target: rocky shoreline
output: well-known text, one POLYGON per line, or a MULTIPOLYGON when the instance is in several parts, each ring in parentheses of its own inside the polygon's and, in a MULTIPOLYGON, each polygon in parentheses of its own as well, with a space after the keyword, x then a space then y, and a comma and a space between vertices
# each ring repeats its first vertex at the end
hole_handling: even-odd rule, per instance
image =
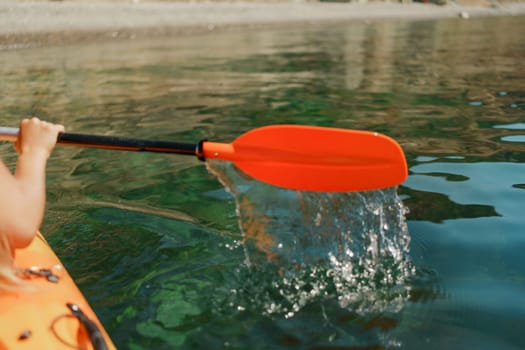
POLYGON ((284 27, 304 25, 312 26, 353 21, 371 21, 378 20, 450 18, 457 17, 467 18, 483 16, 525 16, 525 2, 507 3, 496 6, 470 6, 453 4, 438 6, 433 4, 376 2, 371 3, 283 2, 152 2, 125 1, 21 1, 5 0, 0 3, 0 49, 6 49, 30 46, 51 45, 103 40, 128 39, 153 36, 209 32, 220 30, 253 27, 284 27))

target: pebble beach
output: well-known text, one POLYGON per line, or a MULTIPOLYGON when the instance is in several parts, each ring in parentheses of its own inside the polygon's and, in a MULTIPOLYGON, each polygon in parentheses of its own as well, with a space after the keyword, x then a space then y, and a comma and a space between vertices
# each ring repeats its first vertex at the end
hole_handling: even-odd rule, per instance
POLYGON ((465 19, 482 16, 514 16, 525 15, 525 2, 505 3, 496 6, 462 5, 455 3, 443 6, 427 3, 399 3, 381 2, 367 3, 309 2, 194 2, 86 1, 20 1, 6 0, 0 2, 0 49, 6 49, 31 46, 76 43, 84 41, 127 39, 152 36, 197 33, 253 27, 268 27, 315 26, 354 21, 445 18, 460 17, 465 19))

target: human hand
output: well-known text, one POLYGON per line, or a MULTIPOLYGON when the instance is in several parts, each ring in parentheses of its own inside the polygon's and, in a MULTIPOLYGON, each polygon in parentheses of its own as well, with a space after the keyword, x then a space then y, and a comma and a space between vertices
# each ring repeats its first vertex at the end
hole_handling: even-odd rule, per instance
POLYGON ((58 134, 64 132, 64 126, 43 121, 35 117, 30 119, 23 119, 20 124, 19 134, 16 142, 15 143, 15 148, 20 155, 34 153, 40 153, 44 154, 47 160, 56 143, 58 134))

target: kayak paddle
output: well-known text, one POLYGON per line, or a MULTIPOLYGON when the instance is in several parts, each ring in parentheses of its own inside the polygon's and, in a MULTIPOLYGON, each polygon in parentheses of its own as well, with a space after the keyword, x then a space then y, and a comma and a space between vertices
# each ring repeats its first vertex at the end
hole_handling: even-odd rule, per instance
MULTIPOLYGON (((297 190, 325 192, 344 192, 374 190, 398 185, 404 181, 407 176, 407 166, 404 154, 398 143, 390 137, 374 132, 311 126, 290 125, 273 125, 253 129, 241 135, 231 143, 210 142, 205 140, 197 144, 125 138, 121 137, 65 133, 59 134, 57 144, 118 150, 172 153, 197 156, 200 160, 211 159, 227 160, 232 162, 246 174, 258 180, 275 186, 297 190)), ((20 129, 0 127, 0 140, 15 141, 20 129)))

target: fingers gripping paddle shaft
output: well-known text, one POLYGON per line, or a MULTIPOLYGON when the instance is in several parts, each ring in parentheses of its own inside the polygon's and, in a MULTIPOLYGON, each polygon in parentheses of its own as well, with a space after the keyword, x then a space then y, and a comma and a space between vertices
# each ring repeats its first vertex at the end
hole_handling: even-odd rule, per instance
MULTIPOLYGON (((131 139, 118 137, 63 133, 59 135, 58 144, 111 149, 184 154, 197 156, 201 159, 216 159, 232 161, 239 169, 256 179, 275 186, 298 190, 326 192, 343 192, 379 189, 397 185, 403 182, 407 175, 407 164, 402 150, 397 142, 387 136, 372 132, 309 126, 288 125, 275 125, 254 129, 242 135, 231 143, 221 143, 204 141, 198 144, 131 139)), ((18 132, 17 128, 0 128, 0 139, 14 141, 18 132)))

